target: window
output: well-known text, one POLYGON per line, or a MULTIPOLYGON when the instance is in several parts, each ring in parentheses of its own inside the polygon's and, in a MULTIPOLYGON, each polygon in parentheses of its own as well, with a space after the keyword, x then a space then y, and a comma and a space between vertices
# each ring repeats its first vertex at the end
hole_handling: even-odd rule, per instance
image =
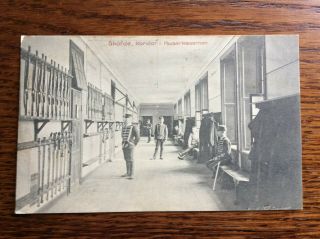
POLYGON ((202 77, 201 84, 201 110, 207 110, 209 109, 208 96, 208 74, 207 72, 203 78, 202 77))
POLYGON ((184 115, 187 116, 191 116, 191 102, 190 95, 190 91, 188 91, 184 96, 184 115))
POLYGON ((72 41, 70 39, 70 69, 73 76, 72 86, 75 88, 79 89, 83 89, 87 90, 87 86, 84 68, 84 54, 82 50, 72 41))
POLYGON ((200 111, 196 111, 195 114, 195 124, 198 129, 200 128, 201 124, 201 112, 200 111))
POLYGON ((195 101, 196 111, 208 110, 209 106, 208 91, 208 73, 206 73, 195 86, 195 101))
POLYGON ((111 96, 113 101, 115 102, 116 92, 116 87, 115 82, 111 81, 111 96))
POLYGON ((199 82, 195 87, 195 105, 196 111, 201 111, 201 107, 200 102, 201 104, 200 95, 200 91, 199 82))
POLYGON ((257 96, 253 98, 255 101, 257 97, 263 101, 265 78, 264 80, 265 70, 265 56, 264 37, 245 37, 240 39, 238 44, 239 74, 240 89, 239 90, 241 101, 240 108, 241 106, 241 115, 242 129, 241 127, 242 136, 241 143, 242 141, 242 146, 245 150, 249 150, 252 142, 251 132, 248 126, 252 119, 252 105, 250 101, 250 96, 257 96))
POLYGON ((237 92, 236 87, 237 79, 235 50, 235 46, 221 59, 221 76, 222 98, 222 110, 224 122, 227 128, 227 135, 230 140, 232 144, 236 145, 238 144, 237 133, 238 128, 237 111, 237 92))
POLYGON ((260 100, 264 100, 265 90, 265 48, 264 37, 257 37, 244 37, 239 39, 237 43, 232 46, 223 56, 220 61, 221 73, 222 112, 223 123, 227 125, 227 134, 233 145, 236 145, 238 152, 250 150, 252 139, 248 125, 258 112, 254 107, 254 102, 260 100))
POLYGON ((182 100, 181 98, 178 102, 178 116, 182 116, 182 100))

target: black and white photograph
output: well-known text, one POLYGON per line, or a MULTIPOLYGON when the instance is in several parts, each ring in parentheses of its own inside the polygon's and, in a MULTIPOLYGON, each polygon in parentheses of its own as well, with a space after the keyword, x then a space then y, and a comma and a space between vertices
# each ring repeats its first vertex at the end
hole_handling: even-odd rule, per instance
POLYGON ((20 63, 20 80, 15 214, 48 213, 72 213, 174 211, 237 211, 260 210, 299 210, 303 209, 302 192, 302 180, 300 95, 299 35, 249 35, 127 36, 39 36, 21 36, 20 63))

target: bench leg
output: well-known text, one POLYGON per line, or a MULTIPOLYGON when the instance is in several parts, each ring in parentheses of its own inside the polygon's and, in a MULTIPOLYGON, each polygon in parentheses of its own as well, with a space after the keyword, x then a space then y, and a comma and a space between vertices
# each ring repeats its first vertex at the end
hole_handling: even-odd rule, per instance
POLYGON ((219 162, 216 167, 217 167, 216 170, 215 176, 212 189, 214 192, 216 184, 216 183, 218 176, 220 166, 220 162, 219 162))

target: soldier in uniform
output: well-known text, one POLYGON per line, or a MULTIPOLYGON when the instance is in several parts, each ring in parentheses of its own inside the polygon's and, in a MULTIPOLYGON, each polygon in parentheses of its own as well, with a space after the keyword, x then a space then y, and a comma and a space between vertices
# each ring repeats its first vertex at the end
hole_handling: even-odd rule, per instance
POLYGON ((148 138, 148 143, 150 143, 151 139, 152 129, 152 125, 149 119, 148 118, 146 125, 147 132, 148 138))
POLYGON ((134 150, 140 139, 140 136, 139 131, 136 126, 132 125, 132 115, 130 114, 125 114, 125 123, 122 129, 122 148, 124 156, 124 158, 126 162, 126 174, 122 175, 122 177, 126 177, 129 179, 133 179, 134 173, 134 150))
POLYGON ((166 125, 165 123, 164 125, 164 117, 160 116, 162 117, 159 117, 160 122, 156 125, 155 130, 154 137, 156 144, 156 146, 153 157, 152 159, 155 160, 159 148, 160 146, 160 159, 163 160, 163 156, 162 158, 163 152, 163 145, 166 140, 167 140, 168 136, 168 129, 166 125))
POLYGON ((230 164, 232 160, 231 155, 231 143, 227 136, 226 135, 226 126, 222 125, 219 125, 217 129, 218 140, 217 145, 215 149, 215 156, 207 162, 207 167, 213 170, 213 172, 216 166, 217 166, 219 162, 223 165, 230 164))

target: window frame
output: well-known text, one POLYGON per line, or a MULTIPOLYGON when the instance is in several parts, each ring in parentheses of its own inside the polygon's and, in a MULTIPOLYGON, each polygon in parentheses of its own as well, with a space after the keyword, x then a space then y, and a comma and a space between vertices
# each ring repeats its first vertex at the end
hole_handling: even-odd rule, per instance
POLYGON ((232 144, 232 148, 236 150, 238 163, 240 168, 242 167, 242 153, 247 152, 250 150, 252 143, 252 137, 250 137, 250 149, 248 145, 246 133, 248 132, 246 121, 247 123, 247 117, 250 117, 250 123, 252 119, 252 107, 253 103, 252 100, 254 96, 262 97, 263 100, 266 99, 266 95, 267 91, 266 86, 266 54, 265 37, 261 36, 256 36, 256 40, 252 38, 252 36, 238 38, 238 40, 220 57, 220 70, 221 92, 221 102, 222 120, 225 125, 227 122, 227 114, 226 116, 228 102, 225 101, 225 95, 226 88, 225 79, 225 65, 230 54, 234 54, 234 59, 231 58, 235 65, 235 96, 235 102, 233 104, 235 108, 235 134, 236 140, 232 144), (244 74, 241 76, 244 71, 245 67, 244 65, 245 59, 242 52, 243 50, 244 44, 248 44, 248 47, 252 46, 244 41, 256 41, 258 45, 257 45, 256 49, 261 49, 261 52, 256 51, 256 56, 261 57, 259 62, 256 59, 256 67, 260 66, 262 70, 256 71, 261 74, 261 78, 255 77, 252 78, 257 80, 256 85, 256 89, 260 89, 260 92, 250 93, 246 97, 245 92, 245 79, 244 74), (249 115, 246 110, 246 102, 248 101, 249 111, 249 115), (241 60, 240 57, 243 57, 241 60))
POLYGON ((185 92, 184 99, 184 115, 188 117, 192 116, 191 115, 191 96, 190 89, 186 94, 185 92))
POLYGON ((72 87, 78 89, 83 90, 87 90, 87 84, 85 71, 84 54, 83 50, 82 50, 71 40, 70 39, 69 46, 69 67, 70 71, 73 76, 72 87))
MULTIPOLYGON (((251 95, 256 96, 262 96, 264 101, 266 97, 266 67, 265 40, 265 36, 255 36, 255 38, 252 36, 245 36, 240 38, 237 42, 237 47, 238 55, 237 53, 238 67, 238 77, 239 85, 240 89, 238 89, 240 98, 239 97, 240 109, 240 119, 239 123, 240 127, 241 142, 240 147, 241 151, 250 151, 252 143, 252 136, 250 136, 250 142, 247 141, 247 135, 250 131, 246 123, 247 121, 247 116, 252 122, 252 110, 251 95), (243 49, 247 43, 249 48, 253 46, 249 41, 258 43, 257 49, 261 49, 260 55, 261 59, 260 65, 262 69, 260 73, 261 78, 259 82, 256 76, 256 87, 259 83, 261 92, 250 93, 246 96, 245 82, 245 78, 243 70, 241 67, 244 66, 244 60, 243 49), (246 113, 246 101, 248 102, 249 114, 246 113), (240 60, 240 56, 242 59, 240 60)), ((256 66, 258 67, 258 63, 256 66)))

